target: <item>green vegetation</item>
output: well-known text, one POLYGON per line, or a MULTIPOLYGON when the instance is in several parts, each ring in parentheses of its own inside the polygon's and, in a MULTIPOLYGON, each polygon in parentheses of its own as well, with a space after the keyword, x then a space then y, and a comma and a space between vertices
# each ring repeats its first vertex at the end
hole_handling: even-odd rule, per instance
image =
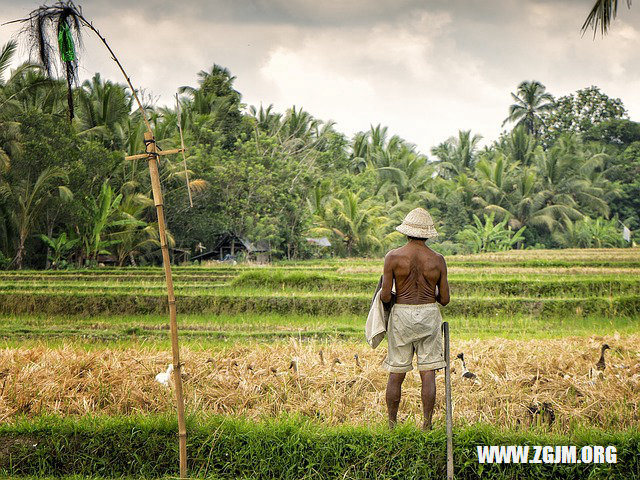
MULTIPOLYGON (((634 249, 624 250, 591 250, 504 252, 490 255, 458 256, 449 258, 449 278, 454 301, 442 311, 457 338, 540 338, 638 332, 637 318, 640 307, 639 257, 634 249)), ((382 259, 334 260, 301 262, 287 261, 269 267, 232 266, 206 267, 175 267, 174 274, 177 295, 181 338, 190 345, 215 347, 236 342, 258 343, 294 337, 361 342, 365 317, 381 270, 382 259)), ((155 267, 36 271, 11 271, 0 273, 0 311, 4 316, 0 336, 12 346, 22 341, 59 344, 69 340, 86 342, 93 348, 102 345, 126 345, 132 342, 148 342, 163 347, 167 342, 166 300, 163 272, 155 267)))
MULTIPOLYGON (((328 428, 297 419, 278 419, 257 423, 220 417, 202 418, 190 417, 188 424, 191 474, 196 478, 312 479, 329 478, 365 479, 372 478, 442 478, 445 471, 445 435, 442 426, 427 434, 407 425, 392 432, 381 426, 328 428)), ((134 476, 138 478, 154 478, 177 474, 176 422, 164 417, 129 417, 64 419, 50 417, 0 426, 0 472, 6 475, 39 475, 134 476)), ((568 437, 535 432, 502 431, 490 426, 476 425, 456 428, 454 459, 457 478, 531 478, 540 479, 561 477, 567 479, 589 478, 626 479, 640 475, 640 433, 636 431, 612 433, 595 430, 582 430, 568 437), (534 464, 516 465, 478 464, 476 445, 615 445, 617 449, 617 464, 558 464, 554 465, 534 464)))
MULTIPOLYGON (((287 341, 293 338, 339 341, 359 344, 363 342, 363 317, 359 315, 332 315, 262 314, 251 313, 232 315, 179 315, 181 344, 196 349, 218 349, 238 342, 259 347, 262 342, 287 341)), ((56 346, 71 342, 84 344, 91 349, 126 347, 143 343, 159 350, 169 349, 169 335, 166 315, 94 316, 87 318, 72 316, 3 316, 0 328, 0 343, 8 347, 39 345, 56 346)), ((634 316, 551 316, 546 318, 519 314, 505 316, 501 314, 490 316, 464 317, 447 315, 446 319, 459 340, 494 338, 520 339, 525 338, 563 338, 569 336, 609 335, 613 331, 623 334, 640 333, 640 326, 634 316)))
MULTIPOLYGON (((538 81, 523 81, 517 88, 505 122, 514 128, 480 150, 480 136, 464 130, 425 153, 379 124, 350 138, 304 110, 294 107, 281 114, 270 107, 244 107, 230 71, 218 64, 198 73, 198 85, 181 87, 181 119, 189 156, 187 160, 194 207, 190 209, 181 162, 163 162, 161 173, 171 245, 193 254, 214 249, 222 236, 232 233, 251 242, 268 242, 272 259, 303 259, 332 256, 378 256, 404 241, 394 229, 408 211, 420 205, 431 211, 441 235, 433 246, 446 254, 497 251, 511 248, 620 247, 629 245, 622 239, 620 220, 634 232, 640 227, 639 209, 640 125, 628 119, 623 103, 591 87, 557 99, 538 81), (306 237, 327 236, 333 246, 321 248, 307 243, 306 237)), ((140 113, 133 110, 131 91, 97 74, 72 91, 76 107, 71 125, 68 120, 66 82, 47 78, 41 66, 26 63, 9 73, 7 67, 17 51, 12 41, 2 48, 0 67, 0 269, 92 267, 106 259, 118 265, 157 265, 160 259, 154 210, 145 163, 124 161, 124 155, 143 151, 142 134, 144 127, 140 113)), ((160 107, 149 110, 159 147, 178 147, 177 108, 160 107)))
MULTIPOLYGON (((542 252, 524 257, 453 257, 450 263, 450 284, 454 300, 444 311, 450 317, 524 316, 543 317, 595 316, 603 318, 634 317, 640 310, 640 283, 634 275, 640 261, 634 250, 610 250, 626 253, 613 262, 597 254, 574 259, 542 252), (588 268, 588 273, 576 274, 575 268, 588 268), (512 268, 522 268, 521 273, 508 273, 512 268), (551 267, 559 269, 557 273, 544 273, 551 267), (620 275, 616 268, 625 269, 628 275, 620 275)), ((326 317, 332 315, 360 315, 364 320, 381 268, 381 260, 343 260, 309 265, 289 262, 266 268, 235 266, 225 268, 179 267, 175 269, 176 292, 180 314, 236 315, 241 314, 315 315, 326 317)), ((0 314, 95 315, 128 315, 161 314, 166 311, 166 296, 162 271, 156 267, 67 271, 15 271, 0 274, 0 314)))

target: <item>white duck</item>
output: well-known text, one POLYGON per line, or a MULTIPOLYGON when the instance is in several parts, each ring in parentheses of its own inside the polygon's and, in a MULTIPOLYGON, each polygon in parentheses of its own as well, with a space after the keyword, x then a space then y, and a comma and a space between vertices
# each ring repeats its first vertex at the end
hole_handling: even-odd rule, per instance
POLYGON ((155 378, 157 382, 167 387, 169 386, 169 382, 171 378, 171 375, 174 369, 173 364, 169 364, 167 369, 166 372, 162 372, 157 374, 155 378))

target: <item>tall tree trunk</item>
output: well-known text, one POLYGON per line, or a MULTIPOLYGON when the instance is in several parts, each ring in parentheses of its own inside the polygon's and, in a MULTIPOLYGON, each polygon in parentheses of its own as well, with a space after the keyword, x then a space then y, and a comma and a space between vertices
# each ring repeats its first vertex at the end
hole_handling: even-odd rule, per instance
MULTIPOLYGON (((45 269, 49 269, 51 266, 50 258, 50 254, 51 250, 48 244, 47 243, 46 254, 46 258, 45 269)), ((47 225, 47 235, 51 240, 53 233, 53 223, 51 223, 47 225)))
POLYGON ((16 254, 14 261, 16 265, 18 270, 22 270, 23 258, 25 248, 24 246, 26 238, 25 236, 21 235, 20 235, 18 248, 16 254))

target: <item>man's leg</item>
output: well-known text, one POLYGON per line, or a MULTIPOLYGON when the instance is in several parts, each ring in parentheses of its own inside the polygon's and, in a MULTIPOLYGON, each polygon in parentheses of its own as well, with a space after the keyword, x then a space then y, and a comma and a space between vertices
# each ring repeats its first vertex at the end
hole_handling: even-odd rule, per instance
POLYGON ((425 371, 420 371, 421 383, 422 383, 421 396, 423 407, 424 419, 423 426, 423 430, 430 430, 432 423, 432 416, 435 402, 436 394, 435 370, 427 370, 425 371))
POLYGON ((397 414, 401 397, 401 387, 407 373, 390 373, 389 376, 386 392, 386 402, 387 406, 389 427, 391 428, 395 427, 397 420, 397 414))

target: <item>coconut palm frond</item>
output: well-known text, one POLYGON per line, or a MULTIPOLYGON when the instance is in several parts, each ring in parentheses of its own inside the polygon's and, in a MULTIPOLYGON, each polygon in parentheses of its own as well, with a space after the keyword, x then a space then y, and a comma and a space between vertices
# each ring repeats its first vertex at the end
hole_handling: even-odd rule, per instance
MULTIPOLYGON (((583 35, 588 29, 593 28, 594 38, 599 29, 603 36, 607 34, 612 20, 616 18, 618 7, 618 0, 597 0, 591 10, 588 16, 582 26, 581 31, 583 35)), ((631 5, 631 0, 626 0, 627 6, 629 9, 631 5)))
POLYGON ((2 77, 3 73, 8 67, 14 55, 17 48, 17 43, 14 41, 10 41, 4 45, 0 51, 0 80, 2 77))

